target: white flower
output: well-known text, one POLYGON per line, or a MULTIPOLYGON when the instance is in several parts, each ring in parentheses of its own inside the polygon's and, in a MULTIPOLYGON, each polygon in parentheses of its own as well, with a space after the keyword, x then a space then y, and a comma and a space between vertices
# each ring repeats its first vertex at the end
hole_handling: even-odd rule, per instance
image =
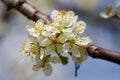
POLYGON ((50 76, 52 72, 52 68, 50 64, 48 62, 44 63, 41 61, 40 61, 34 65, 33 66, 33 70, 35 71, 42 70, 46 76, 50 76), (44 64, 45 64, 45 65, 44 66, 44 64))
POLYGON ((36 33, 35 29, 34 28, 30 26, 26 26, 26 30, 27 30, 29 34, 35 37, 38 37, 39 35, 39 33, 36 33))
POLYGON ((115 5, 109 5, 111 6, 107 7, 105 11, 101 13, 100 14, 101 17, 105 18, 109 18, 114 16, 116 12, 116 8, 115 5))
POLYGON ((52 72, 52 68, 50 64, 50 62, 55 63, 53 64, 60 63, 61 63, 61 60, 57 57, 56 56, 52 57, 48 56, 44 56, 42 60, 38 60, 35 64, 34 66, 33 64, 33 70, 35 71, 42 70, 46 76, 50 76, 52 72))
POLYGON ((33 28, 32 26, 26 26, 26 30, 27 30, 29 34, 35 37, 38 37, 41 33, 42 35, 42 33, 45 29, 44 25, 42 20, 38 20, 35 24, 34 22, 33 28))
POLYGON ((91 45, 91 43, 92 43, 90 38, 88 37, 80 37, 82 38, 78 38, 76 41, 76 44, 80 46, 89 47, 87 46, 91 45))
POLYGON ((86 23, 83 21, 79 21, 74 25, 73 30, 76 35, 76 33, 79 34, 83 34, 85 30, 86 26, 86 23))
POLYGON ((105 10, 105 11, 100 13, 100 16, 104 18, 109 18, 116 17, 116 16, 120 18, 120 0, 117 1, 111 5, 108 6, 105 10))
POLYGON ((70 11, 67 12, 63 10, 59 11, 55 10, 54 9, 51 15, 52 18, 54 22, 59 24, 61 26, 68 27, 72 26, 73 23, 77 20, 77 16, 74 16, 74 12, 70 11))

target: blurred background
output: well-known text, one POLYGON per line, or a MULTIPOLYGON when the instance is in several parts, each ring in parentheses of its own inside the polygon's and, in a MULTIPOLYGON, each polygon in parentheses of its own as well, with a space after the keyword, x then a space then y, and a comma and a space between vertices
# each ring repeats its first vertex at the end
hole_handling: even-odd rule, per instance
MULTIPOLYGON (((29 41, 27 31, 26 33, 25 26, 27 25, 31 25, 32 21, 29 20, 20 13, 15 10, 7 11, 6 7, 5 6, 1 1, 0 4, 0 80, 120 80, 120 66, 116 64, 102 60, 98 59, 94 59, 90 57, 89 56, 87 60, 85 60, 78 71, 78 75, 76 78, 74 75, 74 64, 70 58, 69 60, 69 64, 65 66, 61 64, 54 64, 52 65, 53 69, 53 73, 50 77, 46 77, 42 72, 42 71, 33 72, 32 69, 32 65, 30 59, 28 59, 24 62, 19 62, 26 56, 18 51, 20 50, 21 43, 24 39, 29 41)), ((90 36, 94 44, 98 45, 105 48, 120 52, 120 21, 116 19, 104 19, 99 16, 99 13, 103 11, 108 5, 113 4, 118 0, 26 0, 29 2, 33 5, 38 9, 43 12, 50 15, 51 11, 55 9, 60 10, 73 10, 77 16, 78 14, 79 16, 79 20, 84 20, 87 24, 86 35, 90 36)))

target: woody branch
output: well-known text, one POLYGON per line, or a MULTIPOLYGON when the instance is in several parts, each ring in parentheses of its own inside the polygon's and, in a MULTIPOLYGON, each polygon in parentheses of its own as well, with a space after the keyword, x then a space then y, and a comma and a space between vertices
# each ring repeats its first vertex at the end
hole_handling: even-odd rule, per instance
MULTIPOLYGON (((27 18, 32 20, 35 21, 36 21, 41 18, 42 19, 48 24, 50 24, 52 22, 51 18, 47 15, 39 11, 33 6, 26 1, 24 0, 1 0, 6 6, 7 8, 12 9, 12 8, 17 10, 27 17, 27 18)), ((99 47, 95 45, 92 45, 87 48, 87 49, 89 56, 94 57, 92 58, 97 58, 113 62, 114 63, 120 64, 120 52, 117 52, 113 51, 103 48, 99 47)))

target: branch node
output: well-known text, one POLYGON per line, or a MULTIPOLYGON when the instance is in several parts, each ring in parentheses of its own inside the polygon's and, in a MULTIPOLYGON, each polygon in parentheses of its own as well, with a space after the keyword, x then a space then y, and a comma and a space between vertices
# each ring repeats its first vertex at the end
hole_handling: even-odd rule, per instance
POLYGON ((19 6, 23 4, 26 0, 19 0, 16 5, 19 6))

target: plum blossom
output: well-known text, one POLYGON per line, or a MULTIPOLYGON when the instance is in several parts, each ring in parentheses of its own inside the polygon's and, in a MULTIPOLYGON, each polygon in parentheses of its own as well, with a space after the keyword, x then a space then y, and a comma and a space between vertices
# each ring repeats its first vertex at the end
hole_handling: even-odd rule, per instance
POLYGON ((68 57, 65 56, 65 54, 70 54, 72 60, 77 63, 80 64, 87 58, 87 47, 89 47, 90 46, 92 42, 90 38, 88 36, 84 36, 84 34, 86 27, 86 23, 83 21, 82 20, 78 21, 78 16, 72 11, 66 11, 62 10, 58 11, 57 10, 53 10, 51 16, 52 20, 53 20, 51 24, 45 24, 43 20, 41 19, 36 22, 35 22, 33 26, 26 26, 26 29, 29 35, 29 37, 31 41, 32 42, 28 43, 25 41, 23 41, 23 45, 21 48, 21 52, 33 57, 32 60, 33 60, 35 64, 33 66, 33 70, 35 71, 42 70, 46 76, 50 76, 52 72, 52 68, 51 64, 61 63, 64 65, 66 65, 68 62, 68 57))
POLYGON ((117 0, 116 2, 108 6, 105 10, 106 11, 101 12, 100 15, 101 17, 106 18, 116 18, 120 19, 120 0, 117 0))

